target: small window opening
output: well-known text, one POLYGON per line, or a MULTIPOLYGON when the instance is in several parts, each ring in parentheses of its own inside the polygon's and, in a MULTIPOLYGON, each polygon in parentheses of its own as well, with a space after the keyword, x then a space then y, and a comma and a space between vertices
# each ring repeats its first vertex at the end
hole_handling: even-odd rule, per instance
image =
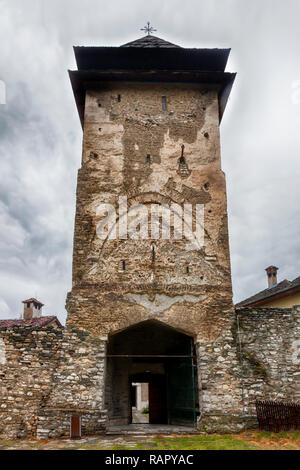
POLYGON ((119 262, 119 272, 123 272, 126 271, 126 262, 127 261, 123 260, 119 262))
POLYGON ((118 94, 118 102, 121 102, 121 96, 122 95, 118 94))
POLYGON ((27 308, 30 308, 30 303, 27 303, 27 308))
POLYGON ((162 96, 162 110, 166 111, 167 109, 167 101, 166 96, 162 96))
POLYGON ((190 269, 189 266, 186 266, 186 274, 189 274, 190 273, 190 269))
POLYGON ((101 126, 99 129, 100 133, 102 130, 101 126))
POLYGON ((208 139, 209 138, 209 134, 210 133, 206 132, 204 133, 204 137, 208 139))
POLYGON ((154 264, 156 256, 155 249, 155 245, 152 245, 152 261, 154 264))
POLYGON ((98 103, 98 107, 101 108, 102 106, 102 104, 100 103, 98 103))
POLYGON ((146 161, 147 164, 151 164, 151 158, 150 154, 147 154, 146 161))
POLYGON ((183 144, 181 148, 182 149, 181 158, 180 156, 179 163, 183 165, 185 164, 184 151, 185 147, 183 144))

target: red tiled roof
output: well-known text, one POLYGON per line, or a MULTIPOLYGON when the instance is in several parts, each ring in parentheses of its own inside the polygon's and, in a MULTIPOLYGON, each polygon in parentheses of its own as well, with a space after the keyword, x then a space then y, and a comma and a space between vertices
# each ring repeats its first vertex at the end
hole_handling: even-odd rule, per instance
POLYGON ((29 320, 26 321, 22 319, 18 320, 17 319, 13 320, 0 320, 0 328, 8 328, 16 326, 40 327, 46 326, 47 325, 55 321, 57 325, 58 326, 63 327, 56 316, 43 316, 45 317, 36 318, 29 320))
POLYGON ((38 300, 34 298, 32 298, 22 301, 22 303, 33 303, 33 302, 38 304, 42 306, 44 306, 44 304, 39 301, 38 300))

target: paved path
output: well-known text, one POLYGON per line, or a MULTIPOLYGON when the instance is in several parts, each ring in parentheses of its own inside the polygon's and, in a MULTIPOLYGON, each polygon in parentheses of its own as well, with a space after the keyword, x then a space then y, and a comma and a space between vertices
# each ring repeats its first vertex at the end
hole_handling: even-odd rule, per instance
POLYGON ((112 426, 108 427, 107 434, 109 435, 113 434, 124 435, 129 435, 142 434, 146 435, 163 434, 179 434, 181 435, 195 433, 199 432, 192 427, 178 426, 173 425, 149 424, 140 423, 138 424, 133 424, 118 426, 112 426))
POLYGON ((141 412, 141 411, 133 409, 132 412, 132 419, 133 423, 138 424, 144 423, 145 424, 149 423, 149 416, 148 414, 146 415, 141 412))

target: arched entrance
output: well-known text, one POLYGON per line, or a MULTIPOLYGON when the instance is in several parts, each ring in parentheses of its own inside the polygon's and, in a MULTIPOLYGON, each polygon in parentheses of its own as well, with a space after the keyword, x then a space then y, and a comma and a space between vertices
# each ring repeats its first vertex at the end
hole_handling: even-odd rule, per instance
POLYGON ((132 387, 142 383, 147 383, 149 392, 149 424, 195 425, 197 413, 199 408, 197 370, 193 338, 186 334, 155 320, 148 320, 134 325, 120 332, 110 335, 108 344, 107 357, 106 386, 106 407, 108 411, 109 425, 125 425, 133 422, 132 413, 133 392, 132 387))

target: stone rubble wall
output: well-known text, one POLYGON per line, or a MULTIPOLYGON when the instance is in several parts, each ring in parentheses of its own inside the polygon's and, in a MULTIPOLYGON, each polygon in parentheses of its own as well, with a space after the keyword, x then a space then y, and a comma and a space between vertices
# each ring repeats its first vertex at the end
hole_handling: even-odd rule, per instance
POLYGON ((89 333, 79 330, 54 327, 46 327, 35 330, 29 327, 16 327, 9 329, 1 329, 0 334, 0 437, 5 438, 18 438, 34 436, 45 437, 55 437, 70 434, 70 415, 75 414, 84 414, 82 425, 83 431, 94 432, 104 428, 106 420, 103 400, 104 384, 105 341, 91 339, 89 333))
MULTIPOLYGON (((255 400, 300 401, 300 305, 292 308, 250 308, 238 309, 236 313, 238 317, 240 329, 241 351, 237 351, 240 361, 242 382, 244 393, 246 414, 255 414, 255 400)), ((238 340, 237 327, 233 332, 238 340)))
MULTIPOLYGON (((70 417, 78 413, 82 418, 82 434, 89 434, 105 430, 107 423, 106 405, 111 401, 104 397, 106 364, 105 360, 106 338, 97 339, 87 331, 68 328, 44 327, 37 330, 21 326, 0 330, 0 437, 8 439, 30 437, 48 438, 70 435, 70 417)), ((300 305, 290 309, 268 308, 240 309, 224 316, 223 330, 218 338, 199 337, 196 343, 199 384, 200 410, 198 429, 210 432, 234 432, 257 425, 255 409, 255 399, 266 399, 284 401, 299 401, 300 395, 299 365, 300 359, 300 305)), ((114 390, 109 388, 109 393, 114 394, 114 390)))
POLYGON ((233 311, 226 317, 226 324, 222 333, 218 338, 212 341, 208 341, 198 340, 196 344, 198 369, 200 416, 198 422, 198 429, 207 432, 236 432, 242 430, 244 426, 242 411, 242 401, 240 371, 240 365, 236 347, 235 339, 232 333, 232 327, 235 323, 235 315, 233 311))
POLYGON ((209 432, 228 432, 257 427, 256 411, 255 404, 256 400, 300 401, 300 305, 292 308, 248 308, 238 309, 227 317, 227 327, 217 340, 212 342, 197 341, 198 368, 201 410, 201 418, 198 425, 199 429, 209 432))

